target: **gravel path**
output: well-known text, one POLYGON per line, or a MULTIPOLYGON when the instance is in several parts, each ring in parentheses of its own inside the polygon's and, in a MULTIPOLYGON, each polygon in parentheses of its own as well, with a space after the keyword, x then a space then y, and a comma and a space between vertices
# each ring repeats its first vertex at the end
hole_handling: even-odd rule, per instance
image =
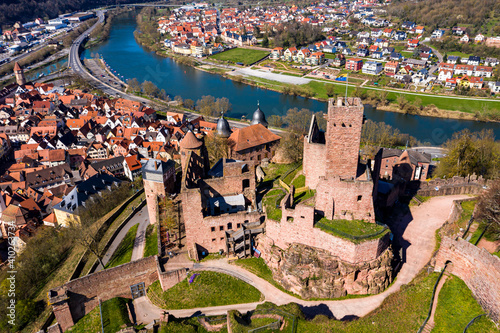
POLYGON ((298 77, 273 73, 259 70, 254 70, 250 68, 243 68, 233 71, 231 75, 237 75, 252 76, 284 83, 300 85, 309 83, 312 80, 301 77, 298 77))

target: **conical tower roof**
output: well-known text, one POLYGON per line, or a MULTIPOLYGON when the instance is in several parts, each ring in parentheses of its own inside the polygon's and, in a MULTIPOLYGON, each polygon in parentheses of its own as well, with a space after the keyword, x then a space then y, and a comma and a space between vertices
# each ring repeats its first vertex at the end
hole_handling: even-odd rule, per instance
POLYGON ((224 117, 222 113, 221 116, 219 119, 217 123, 217 134, 222 137, 227 138, 231 135, 232 132, 230 126, 228 122, 224 117))
POLYGON ((14 71, 21 71, 22 70, 18 62, 16 62, 14 67, 14 71))
POLYGON ((260 109, 260 106, 258 102, 258 107, 254 113, 253 114, 251 125, 260 124, 261 124, 267 128, 268 126, 268 124, 266 120, 264 112, 260 109))
POLYGON ((189 130, 184 137, 180 143, 179 146, 184 149, 196 149, 200 148, 203 144, 203 142, 198 139, 191 130, 189 130))

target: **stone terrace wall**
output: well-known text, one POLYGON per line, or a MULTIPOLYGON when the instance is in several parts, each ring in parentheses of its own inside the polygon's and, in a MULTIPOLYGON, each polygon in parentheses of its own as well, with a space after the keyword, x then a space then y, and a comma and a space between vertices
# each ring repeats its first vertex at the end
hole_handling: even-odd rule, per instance
POLYGON ((443 237, 440 249, 436 257, 435 269, 440 271, 448 260, 452 263, 449 267, 451 273, 461 278, 469 288, 479 303, 489 314, 494 321, 500 322, 500 258, 492 255, 484 249, 479 248, 468 242, 460 238, 455 240, 448 237, 443 237))
POLYGON ((479 194, 483 190, 483 186, 487 186, 490 181, 485 180, 481 177, 477 177, 473 175, 468 177, 455 177, 448 179, 432 179, 434 180, 420 182, 420 185, 417 191, 417 195, 426 196, 439 196, 448 195, 471 194, 479 194))
MULTIPOLYGON (((67 289, 69 298, 69 304, 72 316, 75 322, 96 307, 100 298, 103 301, 116 297, 120 297, 131 298, 130 286, 144 281, 146 287, 158 279, 156 260, 156 255, 111 268, 95 273, 71 281, 62 286, 67 289)), ((56 318, 59 320, 56 313, 56 318)))
POLYGON ((389 233, 378 239, 370 240, 357 244, 348 240, 336 237, 313 226, 314 207, 303 204, 299 204, 292 210, 286 208, 283 212, 283 218, 281 222, 277 222, 267 218, 266 225, 266 235, 273 240, 275 245, 285 250, 293 243, 303 244, 328 251, 343 261, 351 263, 359 263, 376 259, 389 246, 389 233), (287 214, 291 213, 294 219, 287 220, 287 214))

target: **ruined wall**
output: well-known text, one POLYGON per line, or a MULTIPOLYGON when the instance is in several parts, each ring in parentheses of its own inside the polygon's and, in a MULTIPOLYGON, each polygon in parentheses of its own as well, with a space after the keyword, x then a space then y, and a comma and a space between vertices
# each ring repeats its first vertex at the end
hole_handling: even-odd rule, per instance
POLYGON ((237 230, 244 223, 259 222, 262 214, 255 212, 237 212, 239 213, 223 214, 216 216, 210 216, 206 217, 202 220, 192 222, 192 228, 190 225, 190 236, 198 245, 202 250, 204 249, 211 253, 215 253, 222 249, 222 250, 226 251, 226 231, 231 230, 237 230))
POLYGON ((163 291, 165 291, 169 289, 177 284, 187 278, 187 269, 183 268, 175 270, 169 271, 163 271, 163 265, 161 265, 158 258, 156 259, 158 278, 163 291))
POLYGON ((301 244, 293 244, 284 249, 274 246, 274 242, 266 235, 258 235, 257 244, 265 261, 273 273, 273 278, 281 284, 286 289, 298 294, 304 298, 336 298, 351 294, 374 294, 379 293, 386 289, 393 280, 392 270, 393 253, 391 248, 387 248, 381 255, 374 259, 365 262, 353 263, 346 262, 330 252, 319 248, 301 244))
POLYGON ((379 239, 369 240, 358 244, 332 235, 314 227, 313 224, 314 207, 303 204, 299 204, 293 209, 287 209, 283 211, 283 217, 281 222, 277 222, 269 219, 266 222, 266 235, 274 242, 272 243, 285 251, 293 243, 302 244, 327 251, 341 260, 351 263, 358 263, 376 259, 388 246, 390 241, 389 237, 389 233, 379 239))
POLYGON ((186 235, 186 245, 188 249, 191 249, 197 241, 195 235, 198 230, 203 222, 203 215, 201 198, 200 189, 184 189, 181 193, 182 209, 186 235))
POLYGON ((499 286, 500 276, 500 258, 492 255, 487 251, 472 244, 460 238, 455 240, 448 237, 443 237, 440 248, 436 257, 435 270, 441 271, 447 261, 451 261, 452 264, 448 266, 449 272, 461 278, 469 288, 478 302, 494 321, 500 322, 500 290, 499 286))
POLYGON ((131 298, 130 286, 144 281, 146 288, 158 278, 156 262, 156 256, 152 256, 85 276, 71 281, 59 288, 66 288, 69 299, 69 308, 71 312, 72 319, 67 317, 67 312, 61 311, 54 309, 54 313, 63 330, 67 330, 66 324, 79 319, 88 313, 98 305, 98 299, 104 301, 116 297, 120 297, 131 298))
POLYGON ((305 137, 304 140, 303 163, 303 172, 306 177, 306 186, 312 189, 316 189, 320 177, 324 177, 326 168, 325 163, 326 145, 319 143, 308 143, 308 137, 305 137))
POLYGON ((466 177, 458 177, 458 176, 448 179, 433 179, 429 181, 421 181, 417 190, 417 195, 426 196, 439 196, 448 195, 471 194, 478 194, 482 192, 483 186, 487 186, 491 182, 480 177, 473 176, 466 177))
POLYGON ((239 166, 240 171, 239 174, 233 172, 226 176, 226 169, 224 169, 224 177, 219 178, 207 179, 200 182, 200 186, 205 196, 210 197, 236 195, 241 193, 245 195, 245 197, 251 198, 252 202, 255 202, 255 190, 256 186, 255 177, 255 169, 252 165, 248 166, 248 171, 241 173, 241 166, 239 166), (246 184, 244 187, 244 182, 246 179, 246 184))
POLYGON ((329 179, 321 179, 317 187, 316 202, 316 209, 322 213, 326 218, 331 220, 336 219, 345 219, 349 220, 356 219, 371 222, 375 222, 375 217, 372 193, 373 193, 373 181, 343 181, 338 178, 331 178, 329 179))

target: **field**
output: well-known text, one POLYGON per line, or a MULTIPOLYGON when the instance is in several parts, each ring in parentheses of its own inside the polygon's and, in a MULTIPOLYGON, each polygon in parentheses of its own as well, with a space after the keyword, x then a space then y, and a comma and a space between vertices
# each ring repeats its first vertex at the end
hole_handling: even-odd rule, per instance
MULTIPOLYGON (((485 312, 473 297, 472 293, 463 281, 454 276, 450 276, 445 283, 438 296, 438 303, 435 315, 435 326, 432 332, 438 333, 457 332, 462 332, 470 321, 475 317, 485 312)), ((478 332, 498 332, 491 320, 485 317, 481 317, 470 326, 467 331, 469 333, 478 332)))
MULTIPOLYGON (((128 315, 127 304, 128 300, 125 298, 113 298, 102 303, 102 310, 104 333, 114 333, 127 326, 132 326, 128 315)), ((91 311, 77 322, 69 331, 70 332, 78 333, 83 332, 100 332, 101 328, 101 322, 99 308, 98 306, 91 311)))
POLYGON ((246 66, 256 62, 264 57, 270 53, 265 51, 260 50, 236 48, 230 50, 223 52, 210 56, 211 59, 219 60, 220 61, 227 62, 235 64, 238 63, 242 63, 246 66))

